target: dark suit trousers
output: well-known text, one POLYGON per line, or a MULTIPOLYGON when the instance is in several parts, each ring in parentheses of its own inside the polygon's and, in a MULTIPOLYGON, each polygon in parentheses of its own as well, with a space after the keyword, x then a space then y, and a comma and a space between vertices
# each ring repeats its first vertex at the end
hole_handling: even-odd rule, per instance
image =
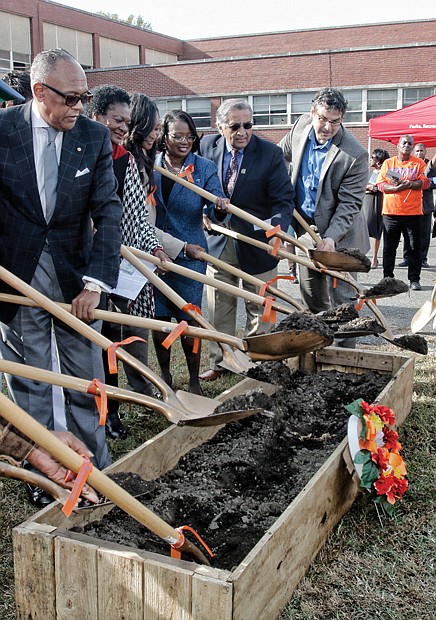
POLYGON ((407 251, 409 264, 408 265, 408 278, 410 282, 419 281, 421 272, 421 225, 422 215, 400 216, 402 215, 384 215, 383 218, 384 227, 383 232, 383 277, 394 277, 396 253, 402 233, 407 251))
MULTIPOLYGON (((104 378, 101 349, 96 345, 53 317, 43 309, 21 306, 10 324, 1 323, 2 338, 0 342, 0 353, 2 358, 48 370, 52 370, 51 340, 52 328, 56 339, 61 372, 86 379, 91 382, 93 378, 104 378)), ((99 425, 99 417, 95 404, 94 396, 72 391, 65 390, 65 414, 68 430, 84 442, 94 455, 93 461, 96 466, 101 469, 109 465, 111 461, 105 439, 105 427, 99 425)), ((8 388, 15 402, 45 427, 52 430, 54 425, 52 394, 52 385, 32 381, 15 376, 7 375, 8 388)), ((58 283, 50 252, 47 247, 42 253, 31 285, 54 301, 63 301, 63 297, 58 283)), ((91 326, 100 332, 102 322, 96 320, 91 326)))

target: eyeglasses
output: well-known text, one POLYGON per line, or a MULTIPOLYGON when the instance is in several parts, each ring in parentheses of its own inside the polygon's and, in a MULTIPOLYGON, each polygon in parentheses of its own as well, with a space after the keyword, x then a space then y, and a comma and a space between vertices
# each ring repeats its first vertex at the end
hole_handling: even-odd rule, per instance
POLYGON ((183 136, 174 134, 169 134, 169 135, 175 142, 180 143, 184 142, 185 141, 191 143, 192 143, 196 140, 196 136, 191 135, 187 136, 183 136))
POLYGON ((55 88, 45 83, 42 83, 43 86, 49 89, 65 99, 65 105, 69 107, 74 107, 80 101, 84 106, 91 101, 93 97, 92 93, 88 92, 84 95, 67 95, 55 88))
POLYGON ((327 119, 321 115, 317 114, 316 115, 319 121, 320 122, 325 125, 329 124, 332 126, 338 126, 342 124, 342 118, 333 120, 327 119))
POLYGON ((241 126, 246 130, 250 130, 253 126, 253 122, 246 122, 244 123, 233 123, 231 124, 232 125, 226 124, 229 129, 233 132, 234 132, 238 131, 241 127, 241 126))

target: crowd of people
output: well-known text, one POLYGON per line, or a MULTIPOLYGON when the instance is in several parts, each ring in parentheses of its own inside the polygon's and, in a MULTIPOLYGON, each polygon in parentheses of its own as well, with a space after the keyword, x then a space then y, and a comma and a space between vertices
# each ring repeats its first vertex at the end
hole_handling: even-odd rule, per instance
MULTIPOLYGON (((52 300, 71 304, 73 314, 116 343, 135 335, 141 337, 125 346, 136 358, 148 365, 148 330, 95 321, 94 310, 98 307, 145 317, 196 323, 147 281, 134 299, 117 293, 121 243, 160 258, 159 277, 200 313, 204 285, 167 269, 171 262, 256 293, 257 289, 226 270, 205 263, 201 254, 205 250, 222 261, 268 282, 277 276, 278 260, 273 251, 275 241, 247 220, 230 214, 229 203, 281 230, 291 230, 306 243, 313 244, 307 232, 292 218, 294 208, 320 236, 319 249, 333 252, 338 246, 370 251, 369 235, 376 240, 372 267, 378 267, 378 245, 383 234, 383 272, 393 277, 396 251, 402 232, 411 289, 418 289, 421 266, 426 266, 431 221, 429 176, 436 176, 436 157, 428 163, 424 145, 414 145, 412 136, 400 137, 396 158, 378 148, 373 152, 370 177, 367 152, 343 124, 347 108, 345 96, 335 88, 323 88, 316 95, 307 114, 302 115, 277 146, 253 133, 253 110, 245 99, 228 99, 217 109, 217 134, 200 136, 193 118, 183 110, 168 111, 161 120, 155 103, 142 93, 130 93, 115 85, 100 85, 89 92, 86 75, 78 62, 68 52, 55 48, 36 55, 30 73, 8 74, 4 80, 25 97, 27 104, 11 100, 0 114, 0 264, 52 300), (153 168, 155 164, 215 195, 212 203, 153 168), (227 229, 270 244, 269 253, 225 234, 227 229), (423 195, 427 196, 428 212, 423 214, 423 195), (211 224, 223 226, 218 233, 211 224)), ((0 357, 51 371, 54 357, 61 372, 69 375, 101 379, 116 386, 117 376, 110 373, 102 350, 42 309, 0 303, 0 357)), ((104 468, 111 462, 104 429, 100 424, 93 396, 64 389, 62 403, 66 442, 79 452, 86 450, 96 467, 104 468)), ((49 430, 55 430, 56 414, 51 385, 6 374, 7 387, 13 400, 49 430)), ((303 303, 314 314, 348 301, 353 293, 347 283, 333 281, 323 273, 299 267, 299 280, 303 303)), ((192 393, 202 394, 201 381, 215 381, 222 373, 222 352, 215 342, 209 344, 209 368, 200 374, 200 350, 191 336, 180 336, 192 393)), ((0 453, 8 453, 50 476, 50 455, 26 448, 25 439, 0 420, 0 453)), ((208 319, 221 333, 236 334, 236 297, 207 286, 208 319)), ((153 342, 163 380, 172 386, 171 351, 162 344, 167 334, 153 331, 153 342)), ((270 330, 274 324, 263 319, 263 308, 246 301, 246 337, 270 330)), ((124 439, 128 431, 121 421, 115 401, 110 401, 105 432, 112 437, 124 439)), ((155 397, 154 387, 141 374, 126 366, 127 380, 132 390, 155 397)), ((0 292, 16 292, 1 280, 0 292)), ((353 346, 353 340, 337 341, 338 346, 353 346)), ((43 506, 46 499, 40 494, 32 498, 43 506)))

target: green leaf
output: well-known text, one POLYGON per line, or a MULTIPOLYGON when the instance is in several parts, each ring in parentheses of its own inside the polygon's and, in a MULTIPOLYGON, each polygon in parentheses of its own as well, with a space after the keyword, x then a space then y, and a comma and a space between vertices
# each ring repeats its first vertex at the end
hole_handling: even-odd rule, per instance
POLYGON ((364 399, 360 398, 347 405, 345 405, 345 409, 350 413, 358 417, 361 417, 360 403, 364 401, 362 400, 364 399))
POLYGON ((372 488, 372 483, 380 477, 380 472, 379 468, 376 464, 369 460, 363 467, 361 479, 361 484, 366 488, 372 488))
POLYGON ((357 464, 364 464, 371 460, 371 455, 370 451, 366 450, 361 450, 356 453, 356 454, 354 458, 354 463, 357 464))

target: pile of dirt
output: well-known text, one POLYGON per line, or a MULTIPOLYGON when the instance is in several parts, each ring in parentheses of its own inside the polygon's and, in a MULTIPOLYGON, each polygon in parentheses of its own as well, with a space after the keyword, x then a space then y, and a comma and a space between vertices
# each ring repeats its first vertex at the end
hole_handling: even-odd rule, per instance
POLYGON ((354 303, 345 303, 331 309, 317 314, 316 316, 323 321, 329 324, 337 325, 338 323, 350 321, 358 318, 359 314, 355 307, 354 303))
POLYGON ((424 337, 417 334, 412 335, 406 335, 394 338, 394 342, 401 347, 412 351, 420 354, 427 355, 428 353, 428 346, 427 342, 424 337))
POLYGON ((360 261, 365 268, 369 271, 371 267, 371 262, 369 258, 364 254, 360 252, 357 248, 353 248, 337 247, 336 251, 348 256, 355 258, 360 261))
MULTIPOLYGON (((388 376, 371 373, 360 375, 326 371, 315 374, 292 372, 281 362, 268 362, 259 366, 253 373, 263 380, 267 379, 278 385, 273 397, 256 390, 225 402, 227 409, 238 409, 256 406, 264 408, 265 412, 225 426, 208 442, 189 452, 172 471, 155 481, 145 481, 133 474, 117 474, 113 476, 116 481, 172 526, 188 525, 197 530, 216 555, 211 564, 229 570, 238 565, 311 478, 346 434, 348 414, 343 405, 361 397, 370 402, 374 400, 389 380, 388 376)), ((169 555, 169 547, 119 509, 115 508, 100 521, 75 530, 100 538, 137 548, 169 555)))
POLYGON ((337 338, 344 334, 363 334, 361 335, 371 334, 375 335, 383 333, 385 329, 377 320, 371 317, 360 317, 353 320, 339 326, 339 327, 335 334, 337 338))
POLYGON ((402 281, 395 278, 385 277, 378 283, 370 289, 365 290, 365 294, 362 298, 368 299, 381 298, 393 296, 409 291, 408 285, 402 281))
POLYGON ((289 315, 288 315, 270 331, 273 332, 289 331, 304 332, 313 332, 325 337, 333 340, 334 334, 330 327, 318 316, 313 314, 308 311, 296 311, 289 315))

